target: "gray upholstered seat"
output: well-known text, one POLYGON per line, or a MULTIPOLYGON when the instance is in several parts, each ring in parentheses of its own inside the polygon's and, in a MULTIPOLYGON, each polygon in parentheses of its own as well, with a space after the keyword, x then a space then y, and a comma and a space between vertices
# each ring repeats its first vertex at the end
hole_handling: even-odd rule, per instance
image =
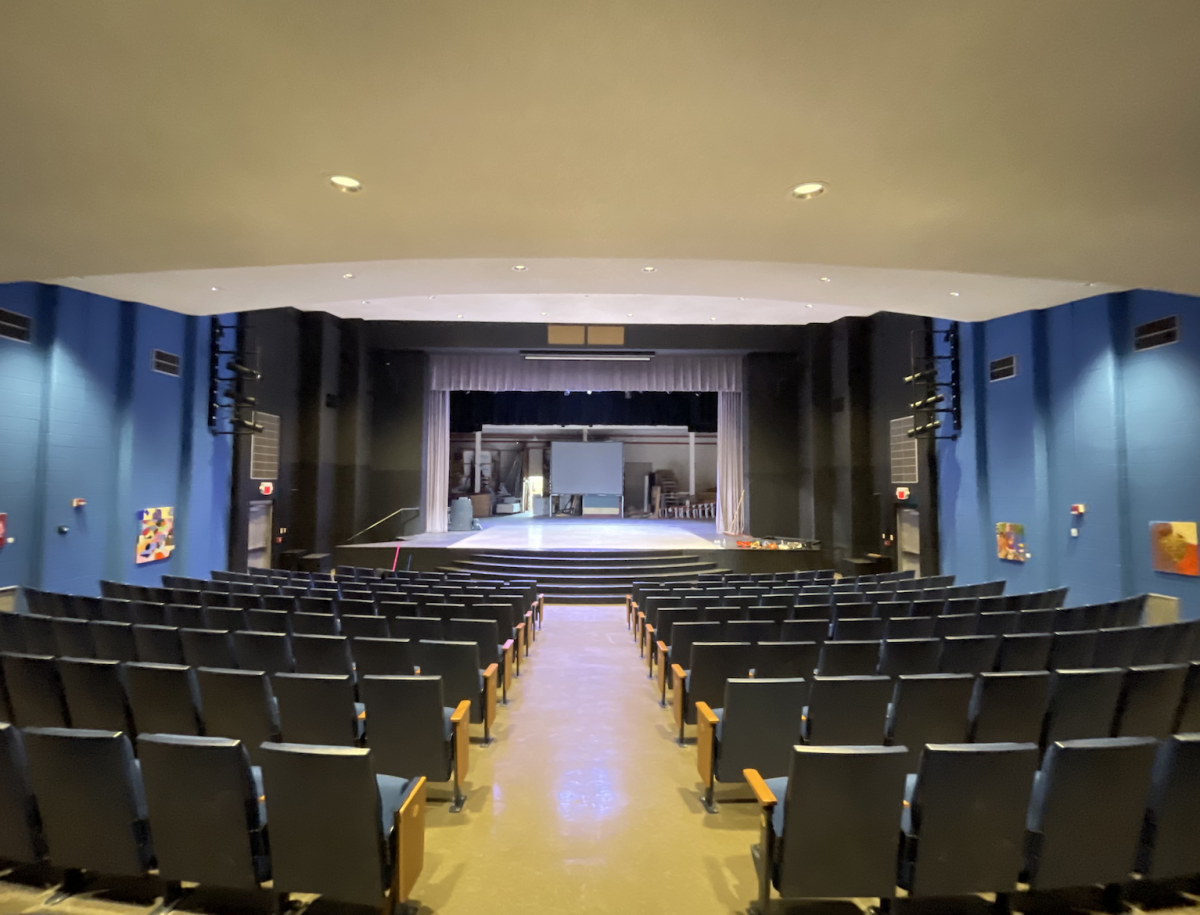
POLYGON ((380 638, 385 639, 391 637, 387 618, 382 616, 343 615, 340 620, 342 634, 351 639, 360 638, 380 638))
POLYGON ((204 629, 206 625, 203 606, 197 605, 168 604, 165 609, 166 624, 178 628, 204 629))
POLYGON ((14 723, 20 727, 69 727, 70 719, 64 691, 55 657, 20 653, 2 653, 0 661, 14 723))
POLYGON ((289 615, 293 635, 312 636, 337 636, 341 634, 338 617, 331 613, 309 612, 300 612, 289 615))
POLYGON ((1200 732, 1200 661, 1193 661, 1189 666, 1189 670, 1185 680, 1184 689, 1177 721, 1174 730, 1178 733, 1189 733, 1200 732))
POLYGON ((676 664, 672 696, 672 705, 681 745, 684 741, 684 726, 696 723, 696 702, 703 701, 711 705, 722 703, 727 679, 747 677, 753 663, 753 647, 748 643, 722 642, 697 642, 692 645, 690 670, 684 670, 676 664))
MULTIPOLYGON (((779 641, 823 643, 827 638, 831 623, 828 617, 828 607, 821 608, 824 615, 818 618, 808 618, 798 617, 782 622, 779 641)), ((796 608, 796 614, 802 613, 801 608, 796 608)))
POLYGON ((297 673, 353 676, 354 668, 348 639, 342 636, 328 635, 293 635, 291 642, 292 653, 297 673))
POLYGON ((1028 808, 1027 827, 1030 835, 1027 865, 1031 889, 1047 889, 1120 883, 1127 879, 1134 866, 1149 792, 1151 771, 1158 744, 1153 738, 1128 738, 1068 740, 1054 743, 1049 747, 1028 808))
POLYGON ((815 642, 778 642, 759 642, 752 651, 752 668, 755 678, 808 678, 814 675, 819 656, 820 646, 815 642))
POLYGON ((1047 671, 985 673, 976 678, 970 704, 969 718, 972 741, 983 743, 1013 742, 1017 743, 1038 742, 1041 737, 1045 713, 1049 698, 1050 675, 1047 671))
POLYGON ((126 664, 125 671, 135 723, 139 733, 168 733, 198 735, 203 733, 200 711, 199 694, 193 670, 185 666, 148 663, 126 664))
POLYGON ((55 634, 55 625, 56 621, 55 617, 30 614, 17 616, 22 632, 22 638, 23 648, 19 650, 24 653, 35 655, 54 656, 58 651, 58 646, 55 634))
POLYGON ((443 624, 440 619, 434 618, 403 615, 392 616, 389 625, 392 637, 406 639, 414 644, 420 640, 439 641, 443 640, 443 624))
POLYGON ((1097 667, 1127 667, 1135 664, 1139 628, 1133 627, 1114 627, 1101 629, 1097 632, 1095 650, 1090 666, 1097 667))
POLYGON ((740 620, 736 619, 724 624, 721 636, 723 640, 730 641, 748 642, 755 644, 762 642, 773 642, 778 640, 781 624, 768 619, 752 620, 740 620))
POLYGON ((891 678, 882 676, 855 676, 833 677, 818 676, 813 678, 803 730, 805 743, 824 746, 847 745, 875 745, 884 743, 888 708, 893 689, 891 678))
POLYGON ((260 743, 279 739, 280 727, 269 676, 264 672, 200 667, 194 670, 204 711, 205 731, 208 736, 241 740, 253 763, 260 763, 260 743))
POLYGON ((424 780, 376 776, 368 749, 288 744, 269 744, 262 768, 270 813, 270 837, 273 881, 275 893, 317 893, 342 902, 378 907, 385 898, 389 907, 406 900, 422 864, 425 801, 424 780), (392 828, 399 811, 400 833, 392 828), (336 837, 336 842, 313 840, 322 837, 336 837), (399 892, 388 897, 390 886, 398 887, 399 892))
POLYGON ((511 683, 515 664, 513 656, 514 641, 506 632, 503 638, 495 619, 452 618, 444 622, 446 641, 473 642, 478 646, 480 668, 485 669, 495 663, 498 667, 498 681, 501 687, 501 701, 507 704, 507 691, 511 683))
POLYGON ((1067 631, 1055 631, 1052 636, 1051 649, 1046 668, 1050 670, 1071 669, 1083 669, 1091 667, 1096 648, 1097 634, 1095 630, 1069 630, 1067 631))
POLYGON ((893 616, 887 618, 883 636, 883 640, 897 640, 928 639, 933 638, 935 625, 935 617, 919 617, 893 616))
POLYGON ((1200 788, 1200 734, 1190 733, 1168 737, 1159 748, 1155 762, 1137 869, 1150 879, 1167 879, 1194 875, 1200 872, 1200 788))
POLYGON ((351 647, 359 679, 366 675, 385 676, 399 676, 412 675, 415 671, 409 641, 404 639, 364 637, 351 638, 351 647))
POLYGON ((905 821, 906 845, 902 858, 900 884, 913 896, 966 896, 978 893, 1009 893, 1015 890, 1023 864, 1025 815, 1038 763, 1038 746, 1033 743, 1005 743, 930 745, 922 751, 905 821))
POLYGON ((953 744, 966 742, 968 727, 968 708, 975 678, 968 674, 935 674, 905 675, 897 678, 892 699, 889 726, 889 736, 893 744, 907 746, 910 751, 910 771, 915 771, 921 749, 927 744, 953 744))
POLYGON ((354 680, 348 675, 285 673, 274 676, 273 682, 274 693, 278 703, 282 740, 291 743, 322 744, 336 746, 356 746, 362 734, 362 727, 355 701, 354 680))
POLYGON ((27 863, 39 862, 45 854, 45 845, 36 800, 30 783, 22 735, 16 725, 0 721, 0 860, 27 863))
POLYGON ((38 804, 51 863, 58 867, 86 870, 109 875, 142 876, 153 860, 141 782, 128 738, 123 733, 98 730, 58 728, 28 728, 24 735, 30 778, 38 804))
POLYGON ((881 641, 846 641, 836 642, 828 641, 823 644, 818 663, 818 674, 823 677, 866 676, 875 674, 878 667, 881 641))
POLYGON ((478 646, 473 642, 464 642, 433 640, 422 640, 417 643, 415 660, 423 675, 442 676, 446 706, 455 707, 465 699, 471 701, 471 722, 485 724, 485 740, 490 738, 490 727, 495 715, 496 684, 494 671, 491 684, 480 667, 478 646))
POLYGON ((834 621, 831 636, 831 641, 877 641, 883 638, 888 621, 880 618, 844 618, 840 616, 834 621))
POLYGON ((136 734, 124 668, 120 662, 108 660, 67 658, 59 658, 58 669, 65 695, 72 727, 113 731, 123 731, 131 735, 136 734))
POLYGON ((138 740, 138 751, 159 876, 168 881, 190 881, 209 886, 254 889, 270 876, 265 833, 265 810, 243 743, 237 739, 144 733, 138 740))

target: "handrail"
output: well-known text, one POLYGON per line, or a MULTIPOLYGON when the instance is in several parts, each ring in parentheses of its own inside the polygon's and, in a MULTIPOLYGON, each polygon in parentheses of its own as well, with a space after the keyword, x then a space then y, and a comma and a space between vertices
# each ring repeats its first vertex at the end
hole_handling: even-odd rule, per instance
POLYGON ((397 515, 405 511, 414 511, 419 513, 420 507, 402 507, 347 538, 346 542, 348 543, 358 537, 377 526, 397 515))

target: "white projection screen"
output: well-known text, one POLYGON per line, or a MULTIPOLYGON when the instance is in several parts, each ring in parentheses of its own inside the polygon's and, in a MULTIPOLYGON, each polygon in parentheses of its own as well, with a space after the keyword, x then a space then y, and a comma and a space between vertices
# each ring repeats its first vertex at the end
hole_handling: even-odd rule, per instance
POLYGON ((621 495, 623 491, 623 444, 618 442, 551 442, 551 493, 563 495, 621 495))

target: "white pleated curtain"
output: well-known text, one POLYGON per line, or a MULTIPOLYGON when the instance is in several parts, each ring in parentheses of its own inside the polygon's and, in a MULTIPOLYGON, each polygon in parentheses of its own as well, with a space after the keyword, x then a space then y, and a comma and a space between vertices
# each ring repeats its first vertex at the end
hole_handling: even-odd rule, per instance
POLYGON ((743 396, 741 392, 718 392, 717 477, 716 528, 718 533, 741 534, 744 530, 744 488, 743 471, 744 421, 743 396))
POLYGON ((527 360, 520 354, 434 354, 430 356, 430 390, 426 392, 422 510, 426 533, 447 532, 448 518, 450 445, 449 424, 450 391, 605 391, 718 392, 717 533, 741 533, 743 529, 743 463, 744 417, 742 399, 742 361, 740 356, 656 356, 645 362, 551 361, 527 360))
POLYGON ((445 533, 448 528, 449 473, 450 454, 449 423, 450 391, 428 390, 425 397, 422 513, 427 533, 445 533))

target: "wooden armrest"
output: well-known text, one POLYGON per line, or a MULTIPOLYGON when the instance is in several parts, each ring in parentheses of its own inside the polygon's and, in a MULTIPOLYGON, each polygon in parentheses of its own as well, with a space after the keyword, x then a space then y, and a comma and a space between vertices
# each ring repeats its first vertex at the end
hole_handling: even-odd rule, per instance
POLYGON ((707 704, 699 700, 696 704, 697 720, 697 766, 702 782, 706 788, 710 788, 713 783, 715 729, 718 719, 707 704))
POLYGON ((470 709, 470 700, 462 700, 457 706, 452 714, 450 719, 451 723, 456 725, 463 721, 469 721, 470 709))
POLYGON ((657 647, 660 657, 664 659, 668 656, 668 648, 662 640, 656 640, 655 643, 657 647))
POLYGON ((697 719, 710 726, 715 727, 719 720, 708 704, 699 700, 696 704, 697 719))
POLYGON ((677 681, 682 682, 686 679, 686 674, 681 665, 675 663, 671 665, 672 675, 677 681))
POLYGON ((743 769, 743 776, 755 795, 757 801, 766 811, 776 806, 777 800, 756 769, 743 769))
POLYGON ((398 904, 406 902, 423 867, 426 799, 426 777, 418 777, 417 782, 395 815, 394 824, 396 835, 396 858, 394 863, 391 893, 393 903, 398 904))
POLYGON ((502 651, 506 651, 511 650, 514 644, 514 639, 510 638, 504 642, 501 647, 502 651))
POLYGON ((490 680, 494 683, 496 681, 498 670, 498 664, 493 662, 483 672, 483 674, 485 681, 490 680))
POLYGON ((497 700, 497 680, 498 664, 492 662, 484 671, 484 720, 486 727, 490 728, 495 719, 497 700))

